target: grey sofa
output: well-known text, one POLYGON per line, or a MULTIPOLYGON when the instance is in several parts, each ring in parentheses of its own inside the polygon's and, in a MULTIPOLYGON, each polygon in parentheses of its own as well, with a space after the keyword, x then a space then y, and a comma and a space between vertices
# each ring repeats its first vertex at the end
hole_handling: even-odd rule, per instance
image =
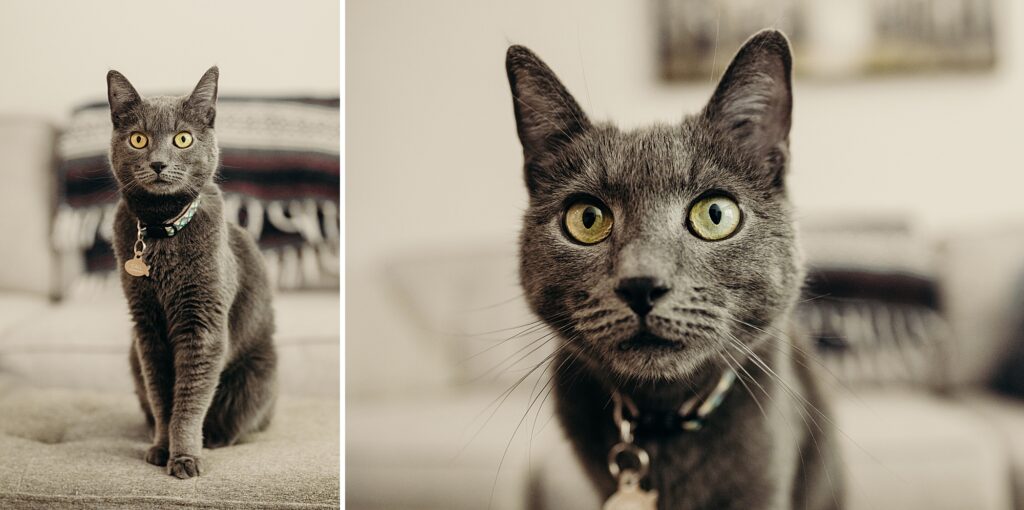
POLYGON ((179 481, 142 460, 148 440, 144 419, 134 395, 127 360, 130 324, 124 299, 115 287, 80 288, 60 301, 51 300, 59 263, 50 248, 50 223, 53 212, 53 170, 55 127, 39 119, 0 118, 0 169, 5 181, 0 188, 0 363, 0 508, 335 508, 339 506, 339 298, 336 290, 282 292, 275 296, 281 394, 272 427, 232 447, 204 451, 206 467, 202 477, 179 481))

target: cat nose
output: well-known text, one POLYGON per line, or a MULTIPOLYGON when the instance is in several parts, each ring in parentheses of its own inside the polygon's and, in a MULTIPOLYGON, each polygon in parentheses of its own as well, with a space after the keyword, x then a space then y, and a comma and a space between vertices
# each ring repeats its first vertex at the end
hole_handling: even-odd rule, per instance
POLYGON ((620 280, 615 292, 635 313, 641 316, 645 316, 653 309, 655 302, 669 291, 670 287, 664 282, 659 279, 648 277, 631 277, 620 280))
POLYGON ((152 170, 158 174, 161 173, 162 170, 168 166, 163 162, 158 162, 160 161, 156 162, 151 162, 149 166, 152 170))

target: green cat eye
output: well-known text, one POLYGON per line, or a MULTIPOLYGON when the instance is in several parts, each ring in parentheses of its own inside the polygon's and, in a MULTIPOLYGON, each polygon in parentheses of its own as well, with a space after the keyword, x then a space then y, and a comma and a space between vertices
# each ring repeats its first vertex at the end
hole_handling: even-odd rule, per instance
POLYGON ((688 223, 692 232, 699 238, 709 241, 717 241, 727 238, 737 230, 741 219, 741 212, 736 202, 727 197, 719 195, 705 198, 695 203, 690 209, 688 216, 688 223))
POLYGON ((611 212, 606 206, 595 199, 585 198, 571 204, 566 210, 564 218, 565 229, 571 238, 583 244, 595 244, 604 240, 611 234, 613 220, 611 212))

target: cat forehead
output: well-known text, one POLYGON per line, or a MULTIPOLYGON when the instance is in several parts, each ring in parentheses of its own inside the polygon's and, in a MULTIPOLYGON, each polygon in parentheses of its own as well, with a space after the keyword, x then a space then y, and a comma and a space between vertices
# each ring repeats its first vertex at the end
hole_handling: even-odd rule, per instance
POLYGON ((579 152, 582 156, 580 167, 586 178, 592 184, 605 190, 628 194, 680 190, 690 183, 700 179, 711 162, 705 158, 692 142, 687 125, 655 125, 642 128, 624 131, 608 126, 595 130, 589 143, 579 152))
POLYGON ((143 99, 140 111, 140 119, 144 128, 151 132, 171 131, 179 128, 186 121, 184 114, 184 107, 185 97, 165 96, 158 96, 143 99))

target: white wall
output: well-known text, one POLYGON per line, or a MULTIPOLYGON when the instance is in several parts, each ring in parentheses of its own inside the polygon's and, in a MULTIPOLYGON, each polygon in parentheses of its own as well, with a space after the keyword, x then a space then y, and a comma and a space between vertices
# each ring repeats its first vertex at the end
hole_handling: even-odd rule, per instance
MULTIPOLYGON (((624 0, 602 2, 521 0, 405 2, 393 0, 352 0, 347 7, 347 122, 348 264, 351 271, 388 256, 429 247, 447 249, 493 241, 513 244, 525 198, 521 177, 521 158, 503 64, 505 48, 512 42, 530 46, 555 69, 592 118, 613 119, 626 126, 674 120, 703 106, 713 83, 666 86, 657 79, 655 36, 651 2, 624 0)), ((970 76, 889 77, 837 82, 798 80, 795 86, 795 118, 792 136, 793 171, 790 183, 794 200, 805 216, 818 211, 905 211, 931 232, 1024 218, 1022 144, 1024 109, 1024 49, 1011 32, 1024 29, 1020 5, 1003 2, 1000 17, 1001 63, 996 73, 970 76)))
POLYGON ((65 120, 71 108, 83 101, 106 100, 105 73, 114 68, 125 74, 143 95, 188 91, 208 67, 215 64, 221 67, 220 93, 225 94, 310 94, 337 95, 340 81, 339 64, 339 4, 336 0, 262 1, 233 0, 123 1, 111 0, 5 0, 0 3, 0 114, 42 116, 57 122, 65 120))

